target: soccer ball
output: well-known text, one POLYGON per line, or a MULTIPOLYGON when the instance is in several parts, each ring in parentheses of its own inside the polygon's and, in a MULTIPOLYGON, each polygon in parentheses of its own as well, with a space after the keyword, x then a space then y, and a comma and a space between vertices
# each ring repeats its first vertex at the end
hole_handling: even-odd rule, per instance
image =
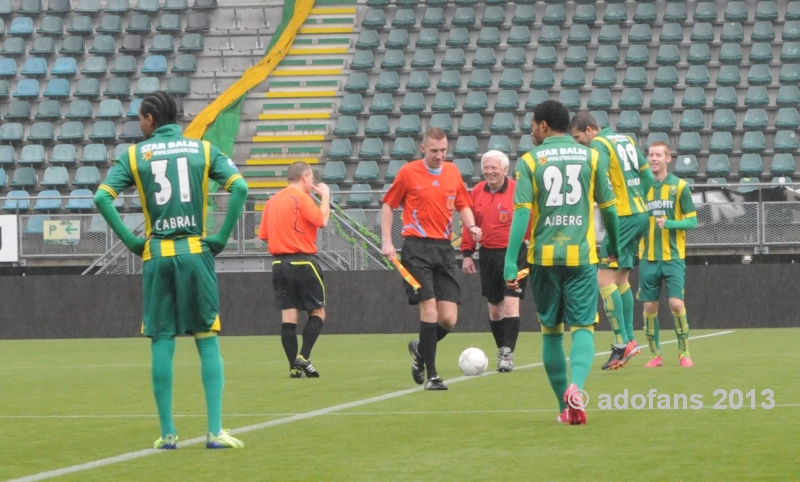
POLYGON ((488 369, 488 358, 482 350, 478 348, 468 348, 462 352, 459 358, 459 366, 465 376, 475 376, 483 374, 488 369))

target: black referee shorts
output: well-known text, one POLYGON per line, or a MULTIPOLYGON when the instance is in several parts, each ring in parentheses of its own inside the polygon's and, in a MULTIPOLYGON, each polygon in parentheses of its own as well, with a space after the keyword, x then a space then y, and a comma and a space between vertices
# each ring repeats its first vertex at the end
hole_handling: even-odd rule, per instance
MULTIPOLYGON (((479 271, 483 296, 487 298, 488 302, 492 304, 498 304, 502 302, 505 297, 513 297, 524 298, 524 291, 528 277, 526 277, 519 281, 519 289, 515 291, 507 288, 505 282, 503 273, 506 253, 506 249, 492 249, 480 247, 478 251, 479 253, 479 271)), ((527 245, 522 243, 517 259, 518 271, 528 267, 527 258, 527 245)))
POLYGON ((278 310, 296 309, 300 311, 310 311, 325 307, 325 289, 321 270, 315 255, 298 254, 296 255, 279 255, 273 263, 273 285, 276 302, 276 306, 278 310))
POLYGON ((415 293, 413 289, 408 283, 404 283, 410 306, 423 301, 435 298, 438 301, 447 301, 461 304, 461 290, 456 278, 458 269, 455 257, 455 250, 450 241, 435 240, 411 237, 405 237, 401 253, 401 261, 403 265, 409 272, 421 285, 419 292, 415 293))

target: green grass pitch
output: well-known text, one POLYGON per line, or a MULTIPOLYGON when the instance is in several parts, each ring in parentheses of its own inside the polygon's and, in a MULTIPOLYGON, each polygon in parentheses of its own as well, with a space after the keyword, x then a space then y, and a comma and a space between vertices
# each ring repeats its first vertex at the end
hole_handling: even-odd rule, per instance
MULTIPOLYGON (((800 352, 796 349, 797 329, 758 329, 693 340, 689 344, 696 365, 688 369, 678 367, 675 343, 663 344, 665 367, 644 370, 648 349, 617 373, 599 370, 607 355, 596 357, 586 388, 591 397, 586 427, 556 424, 557 404, 541 365, 452 383, 448 392, 413 391, 388 399, 239 434, 247 446, 242 450, 209 451, 199 444, 61 476, 56 481, 237 481, 600 480, 793 480, 800 465, 796 439, 800 429, 800 352), (599 410, 599 394, 620 395, 627 388, 630 397, 656 389, 658 394, 702 394, 704 409, 599 410), (741 409, 712 410, 719 398, 714 389, 743 391, 741 409), (774 408, 763 409, 764 389, 774 390, 774 408)), ((159 434, 149 372, 149 347, 147 339, 0 341, 2 450, 0 480, 13 479, 147 449, 159 434)), ((312 357, 321 379, 291 379, 278 337, 224 337, 221 342, 226 371, 224 427, 234 429, 414 388, 406 345, 411 335, 322 335, 312 357)), ((204 435, 206 424, 198 360, 192 339, 180 339, 176 353, 174 411, 181 441, 204 435)), ((474 345, 488 353, 492 369, 495 351, 491 334, 454 333, 439 344, 438 365, 445 380, 461 376, 456 360, 461 350, 474 345)), ((541 335, 523 332, 516 351, 516 367, 541 362, 541 335)), ((608 331, 596 333, 597 352, 607 350, 612 337, 608 331)), ((693 338, 723 330, 693 330, 693 338)), ((674 340, 674 334, 662 329, 663 341, 674 340)))

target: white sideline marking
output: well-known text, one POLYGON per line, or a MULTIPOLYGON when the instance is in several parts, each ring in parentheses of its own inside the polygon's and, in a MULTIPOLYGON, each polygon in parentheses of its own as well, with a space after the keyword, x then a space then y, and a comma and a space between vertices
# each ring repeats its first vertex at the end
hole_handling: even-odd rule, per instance
MULTIPOLYGON (((233 435, 255 431, 271 427, 308 419, 374 403, 392 399, 424 390, 422 386, 412 388, 320 409, 270 421, 238 428, 228 431, 233 435)), ((144 449, 94 461, 44 472, 6 481, 10 482, 34 482, 92 469, 162 453, 167 451, 154 449, 144 449)), ((446 381, 447 385, 498 374, 500 372, 492 371, 477 377, 462 376, 446 381)), ((179 442, 177 446, 182 447, 200 444, 206 442, 206 436, 201 436, 179 442)), ((719 332, 689 338, 691 339, 699 339, 734 333, 732 330, 719 332)), ((518 370, 542 366, 543 362, 539 362, 514 368, 518 370)), ((595 353, 595 357, 607 355, 612 352, 609 351, 595 353)), ((661 344, 677 343, 677 340, 668 340, 661 344)))

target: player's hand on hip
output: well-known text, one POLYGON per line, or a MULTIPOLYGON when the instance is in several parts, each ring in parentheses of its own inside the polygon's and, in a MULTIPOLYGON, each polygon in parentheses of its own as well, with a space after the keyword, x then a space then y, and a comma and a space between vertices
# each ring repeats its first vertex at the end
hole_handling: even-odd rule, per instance
POLYGON ((381 252, 387 259, 391 260, 396 258, 396 251, 394 246, 391 241, 383 241, 381 252))
POLYGON ((666 221, 666 217, 657 217, 656 220, 656 224, 662 229, 666 228, 665 227, 666 221))
POLYGON ((209 247, 209 248, 214 256, 222 252, 226 248, 226 243, 219 239, 217 235, 215 235, 202 238, 209 247))
POLYGON ((476 242, 480 240, 482 236, 482 232, 481 228, 476 225, 473 226, 469 228, 469 232, 472 238, 476 242))
POLYGON ((464 273, 467 274, 474 274, 478 271, 476 271, 476 267, 474 261, 471 257, 467 256, 465 256, 463 260, 462 268, 464 273))
POLYGON ((149 238, 138 238, 138 237, 133 240, 132 245, 128 247, 134 254, 141 257, 142 256, 146 246, 146 244, 149 238))

